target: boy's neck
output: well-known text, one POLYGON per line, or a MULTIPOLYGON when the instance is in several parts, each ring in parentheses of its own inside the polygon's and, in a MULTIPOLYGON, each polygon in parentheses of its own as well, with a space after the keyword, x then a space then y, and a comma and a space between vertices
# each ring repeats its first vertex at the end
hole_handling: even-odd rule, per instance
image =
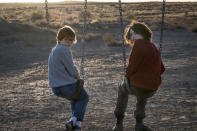
POLYGON ((136 33, 135 40, 144 39, 141 35, 137 34, 136 33))
POLYGON ((142 36, 139 34, 135 34, 135 35, 133 38, 134 43, 136 40, 144 39, 143 36, 142 36))
POLYGON ((62 40, 62 42, 61 40, 59 44, 62 45, 66 46, 70 48, 72 47, 72 43, 64 40, 62 40))

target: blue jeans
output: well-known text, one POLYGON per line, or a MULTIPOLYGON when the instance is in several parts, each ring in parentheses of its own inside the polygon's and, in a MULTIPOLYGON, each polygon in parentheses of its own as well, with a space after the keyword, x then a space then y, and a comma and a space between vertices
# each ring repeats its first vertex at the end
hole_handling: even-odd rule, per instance
MULTIPOLYGON (((85 89, 83 88, 78 97, 80 98, 76 101, 70 100, 71 108, 72 112, 72 116, 76 117, 78 121, 83 121, 87 105, 88 101, 89 101, 89 97, 85 89)), ((73 84, 60 87, 53 87, 52 90, 53 92, 56 96, 68 99, 68 97, 70 97, 75 91, 77 87, 77 83, 75 83, 73 84)))

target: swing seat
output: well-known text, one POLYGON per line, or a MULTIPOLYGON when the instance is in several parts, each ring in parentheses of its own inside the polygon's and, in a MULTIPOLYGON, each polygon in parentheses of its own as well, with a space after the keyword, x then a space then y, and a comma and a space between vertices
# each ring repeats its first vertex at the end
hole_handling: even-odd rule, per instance
POLYGON ((129 81, 127 77, 124 77, 124 79, 121 85, 119 86, 122 92, 123 92, 134 95, 138 97, 139 96, 141 98, 149 98, 153 96, 156 92, 157 91, 152 91, 141 88, 137 88, 132 86, 130 86, 129 81))
POLYGON ((77 87, 75 91, 72 96, 71 96, 67 99, 74 101, 76 101, 80 99, 79 96, 81 92, 84 87, 84 80, 83 79, 79 79, 77 82, 77 87))
POLYGON ((132 94, 133 93, 130 88, 129 86, 129 82, 127 77, 124 76, 124 78, 122 82, 119 86, 123 93, 124 92, 131 93, 132 94))

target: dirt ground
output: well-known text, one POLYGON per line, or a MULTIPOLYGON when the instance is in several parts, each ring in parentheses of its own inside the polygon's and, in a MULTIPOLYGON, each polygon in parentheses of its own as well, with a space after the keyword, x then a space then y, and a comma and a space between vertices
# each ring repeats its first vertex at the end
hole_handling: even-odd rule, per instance
MULTIPOLYGON (((14 130, 18 131, 29 130, 39 130, 44 131, 50 130, 52 131, 65 129, 64 125, 71 115, 71 109, 68 101, 53 95, 48 85, 48 68, 47 61, 50 50, 55 44, 55 42, 46 42, 39 46, 29 47, 24 46, 22 42, 9 44, 1 43, 0 50, 0 109, 0 130, 14 130)), ((166 71, 162 77, 163 82, 159 90, 153 97, 149 99, 146 109, 147 116, 145 119, 145 123, 155 131, 196 131, 197 129, 197 70, 197 34, 189 32, 185 30, 165 30, 162 54, 163 59, 166 69, 166 71)), ((90 97, 84 122, 82 123, 84 131, 110 131, 115 123, 115 119, 113 112, 116 102, 118 85, 122 79, 123 72, 122 55, 122 51, 121 47, 110 47, 106 46, 101 38, 100 38, 87 42, 85 54, 85 87, 88 92, 90 97)), ((134 130, 135 121, 133 113, 135 109, 136 98, 132 96, 129 97, 129 102, 124 123, 125 131, 130 131, 134 130)), ((73 52, 74 61, 78 67, 80 66, 81 50, 81 45, 80 42, 72 48, 73 52)), ((153 41, 158 44, 160 31, 153 31, 154 35, 153 41)), ((126 47, 126 52, 128 57, 130 51, 130 47, 126 47)), ((114 30, 119 32, 118 28, 114 30)))

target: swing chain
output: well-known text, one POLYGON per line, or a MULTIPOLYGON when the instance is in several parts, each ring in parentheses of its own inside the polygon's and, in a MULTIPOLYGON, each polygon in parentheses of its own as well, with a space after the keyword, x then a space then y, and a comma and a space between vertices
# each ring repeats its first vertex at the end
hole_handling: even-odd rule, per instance
POLYGON ((122 47, 123 59, 123 63, 124 67, 123 70, 125 74, 126 72, 126 53, 125 48, 124 35, 123 21, 122 15, 122 11, 121 0, 119 0, 119 7, 120 19, 121 33, 122 43, 122 47))
POLYGON ((86 25, 87 21, 87 17, 86 19, 87 13, 87 0, 85 0, 84 3, 84 23, 83 28, 82 43, 82 55, 81 62, 80 71, 80 75, 83 79, 84 75, 84 57, 85 43, 85 38, 86 34, 87 24, 86 25))
POLYGON ((48 2, 49 1, 45 0, 45 7, 46 13, 45 17, 47 21, 47 27, 49 24, 49 20, 48 7, 48 2))
POLYGON ((160 35, 160 40, 159 45, 160 45, 159 49, 160 55, 162 51, 162 47, 163 35, 163 30, 164 22, 165 10, 165 6, 166 0, 163 0, 162 14, 161 25, 161 27, 160 32, 161 30, 160 35))

